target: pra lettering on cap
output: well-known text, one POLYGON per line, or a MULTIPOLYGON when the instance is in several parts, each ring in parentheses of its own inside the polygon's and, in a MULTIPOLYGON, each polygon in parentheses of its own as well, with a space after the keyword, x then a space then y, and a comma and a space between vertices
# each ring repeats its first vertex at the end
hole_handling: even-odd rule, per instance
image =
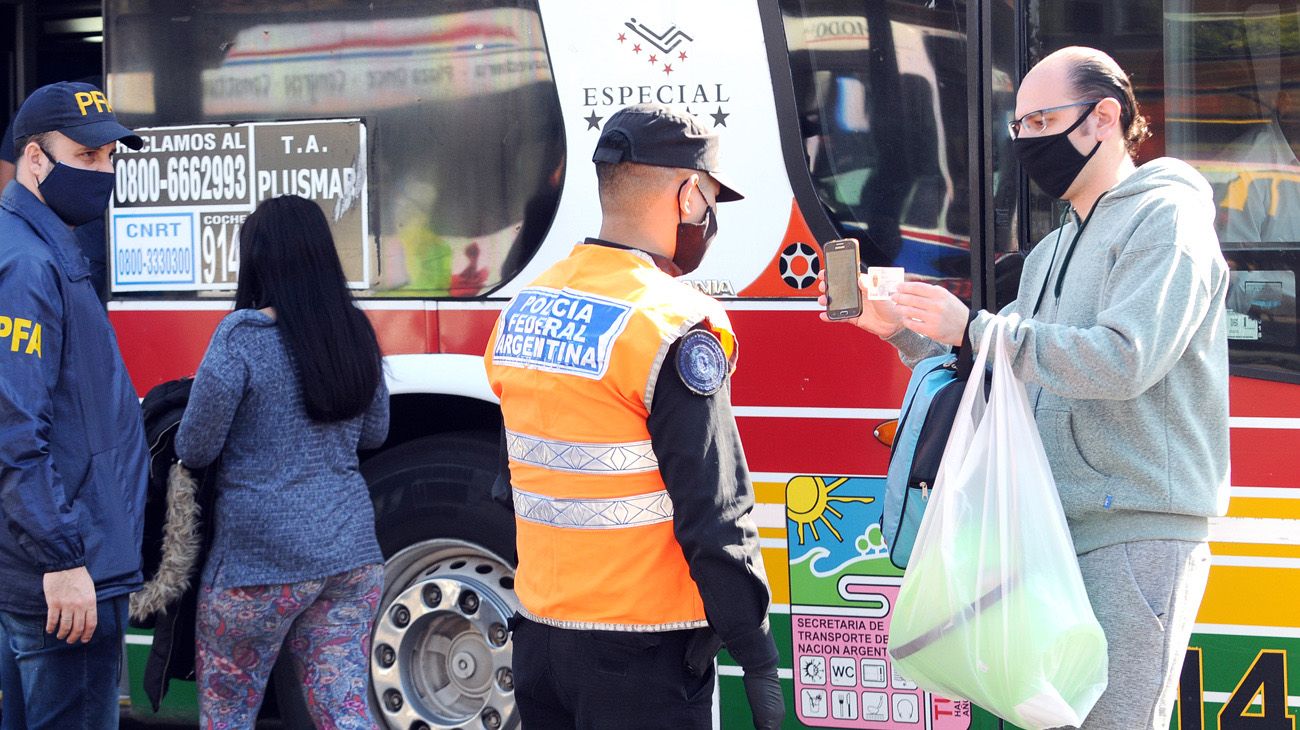
POLYGON ((8 351, 18 353, 21 347, 24 355, 35 354, 38 358, 42 358, 42 327, 40 323, 25 318, 0 315, 0 351, 4 351, 3 340, 10 339, 8 351))

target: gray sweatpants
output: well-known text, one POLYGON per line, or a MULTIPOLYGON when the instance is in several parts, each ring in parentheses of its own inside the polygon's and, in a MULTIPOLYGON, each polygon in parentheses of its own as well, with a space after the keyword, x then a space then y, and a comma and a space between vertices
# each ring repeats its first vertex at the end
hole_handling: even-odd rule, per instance
POLYGON ((1109 666, 1108 686, 1084 722, 1082 730, 1169 730, 1178 678, 1209 573, 1210 557, 1208 542, 1159 540, 1121 543, 1079 555, 1081 573, 1094 612, 1107 637, 1109 666))

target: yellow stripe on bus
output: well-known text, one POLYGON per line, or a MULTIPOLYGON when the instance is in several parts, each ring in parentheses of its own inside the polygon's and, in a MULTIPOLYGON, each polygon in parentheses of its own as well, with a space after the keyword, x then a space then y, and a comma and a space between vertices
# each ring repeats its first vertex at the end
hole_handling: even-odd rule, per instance
POLYGON ((789 568, 788 550, 774 548, 762 548, 761 550, 772 593, 772 602, 779 604, 790 604, 789 568))
POLYGON ((1210 542, 1212 555, 1219 556, 1273 557, 1294 558, 1300 558, 1300 545, 1290 544, 1265 544, 1221 542, 1210 542))
POLYGON ((764 482, 755 482, 754 485, 756 501, 760 503, 776 504, 785 505, 786 483, 764 482))
MULTIPOLYGON (((772 593, 772 602, 778 604, 790 604, 789 567, 789 555, 786 549, 764 547, 761 550, 772 593)), ((786 486, 785 482, 768 482, 754 481, 755 498, 757 503, 779 505, 784 509, 786 486)), ((785 526, 776 527, 758 527, 760 538, 765 538, 785 540, 787 536, 785 526)))
POLYGON ((1300 594, 1300 571, 1289 569, 1231 566, 1211 566, 1209 581, 1197 620, 1197 623, 1280 626, 1300 626, 1300 604, 1294 597, 1300 594))
POLYGON ((1290 519, 1300 519, 1300 499, 1277 499, 1234 496, 1229 503, 1228 516, 1233 517, 1290 519))

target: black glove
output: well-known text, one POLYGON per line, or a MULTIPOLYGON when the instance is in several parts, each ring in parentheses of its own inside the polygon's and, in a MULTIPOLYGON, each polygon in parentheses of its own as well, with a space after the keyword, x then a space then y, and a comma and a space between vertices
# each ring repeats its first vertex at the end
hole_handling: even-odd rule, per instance
POLYGON ((785 717, 785 702, 776 666, 760 670, 745 670, 743 678, 744 687, 754 720, 755 730, 779 730, 785 717))
POLYGON ((686 671, 695 678, 702 678, 713 667, 713 663, 722 645, 721 640, 711 628, 705 627, 695 630, 687 644, 684 661, 686 671))

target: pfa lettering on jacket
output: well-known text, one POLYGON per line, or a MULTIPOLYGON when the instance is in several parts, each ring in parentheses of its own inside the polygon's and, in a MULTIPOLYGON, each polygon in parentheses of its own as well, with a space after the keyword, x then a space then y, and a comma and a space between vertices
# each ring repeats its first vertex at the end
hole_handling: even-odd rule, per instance
POLYGON ((613 346, 626 325, 632 308, 629 303, 568 289, 558 290, 540 287, 531 287, 521 291, 502 315, 500 330, 493 352, 493 363, 500 365, 563 373, 600 380, 607 371, 613 346))
POLYGON ((11 352, 20 352, 27 355, 35 355, 42 358, 42 325, 29 319, 0 315, 0 350, 7 349, 11 352))

